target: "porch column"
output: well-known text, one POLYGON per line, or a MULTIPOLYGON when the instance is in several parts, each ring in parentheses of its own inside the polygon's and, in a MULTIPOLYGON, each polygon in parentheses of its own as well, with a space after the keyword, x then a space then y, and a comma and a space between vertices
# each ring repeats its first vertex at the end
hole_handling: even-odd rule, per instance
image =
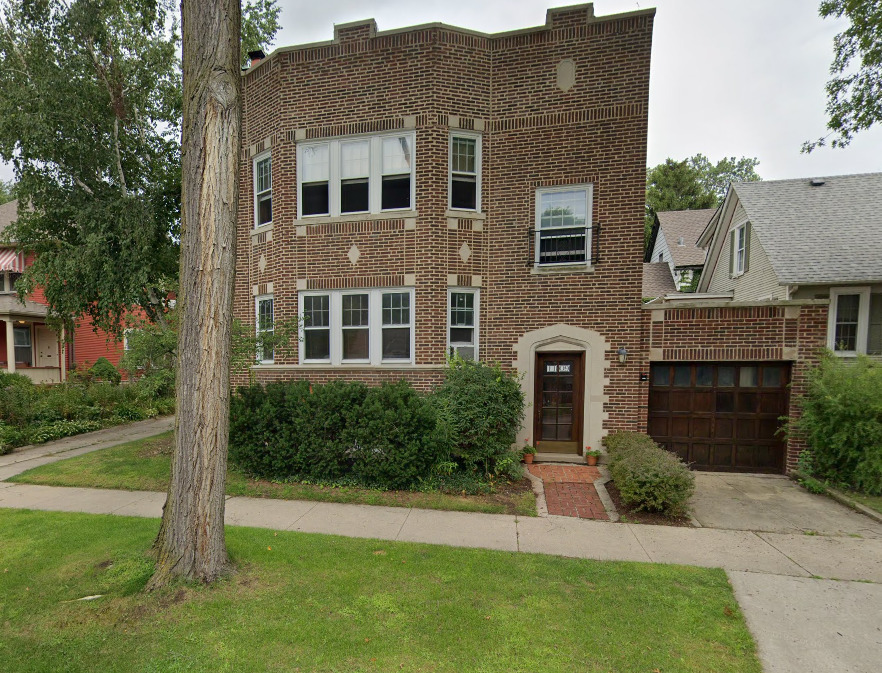
POLYGON ((66 374, 66 337, 64 325, 62 326, 60 331, 59 350, 60 382, 65 382, 67 377, 66 374))
POLYGON ((14 340, 13 321, 10 319, 5 319, 6 327, 6 336, 7 358, 8 366, 7 371, 11 373, 15 372, 15 357, 14 340))

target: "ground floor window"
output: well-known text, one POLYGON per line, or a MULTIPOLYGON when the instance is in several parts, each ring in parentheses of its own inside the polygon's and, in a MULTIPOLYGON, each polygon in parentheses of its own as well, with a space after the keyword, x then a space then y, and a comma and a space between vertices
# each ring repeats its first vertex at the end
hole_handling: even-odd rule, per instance
POLYGON ((832 289, 830 295, 830 314, 828 326, 828 347, 837 354, 847 356, 862 353, 873 355, 882 355, 882 294, 873 293, 869 287, 844 287, 832 289))
POLYGON ((274 316, 273 295, 265 295, 257 297, 256 302, 256 335, 258 338, 258 345, 256 357, 261 363, 271 363, 274 359, 274 350, 271 343, 265 343, 263 339, 270 340, 274 332, 274 316))
POLYGON ((33 354, 31 330, 31 326, 22 326, 20 327, 14 327, 13 332, 15 358, 16 364, 25 364, 29 366, 33 366, 33 354))
POLYGON ((351 364, 376 364, 413 363, 414 338, 413 319, 414 296, 412 288, 373 288, 360 290, 335 290, 301 293, 299 297, 303 336, 300 345, 300 361, 304 363, 351 364))
POLYGON ((471 289, 454 289, 449 291, 448 330, 448 350, 451 355, 457 354, 464 359, 473 360, 478 360, 478 291, 471 289))

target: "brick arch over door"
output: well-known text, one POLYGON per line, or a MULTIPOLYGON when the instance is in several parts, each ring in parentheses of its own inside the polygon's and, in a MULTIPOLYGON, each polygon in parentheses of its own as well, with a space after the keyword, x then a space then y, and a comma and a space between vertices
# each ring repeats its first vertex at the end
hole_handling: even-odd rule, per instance
POLYGON ((608 365, 606 354, 612 347, 603 335, 596 331, 565 324, 558 324, 524 333, 513 346, 515 357, 513 365, 522 376, 521 385, 526 400, 525 420, 518 435, 518 442, 520 446, 528 438, 533 439, 532 435, 537 354, 543 352, 585 352, 584 374, 583 443, 599 449, 602 436, 607 433, 602 426, 608 415, 604 410, 604 405, 610 398, 604 393, 608 382, 605 370, 608 365))

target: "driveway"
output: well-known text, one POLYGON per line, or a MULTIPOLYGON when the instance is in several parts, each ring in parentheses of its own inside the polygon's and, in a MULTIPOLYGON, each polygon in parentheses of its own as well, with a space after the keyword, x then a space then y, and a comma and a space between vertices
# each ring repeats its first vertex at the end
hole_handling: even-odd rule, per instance
POLYGON ((781 475, 753 475, 722 473, 696 472, 696 491, 692 502, 694 517, 703 527, 723 529, 847 537, 852 536, 882 539, 882 524, 825 496, 808 493, 791 480, 781 475))

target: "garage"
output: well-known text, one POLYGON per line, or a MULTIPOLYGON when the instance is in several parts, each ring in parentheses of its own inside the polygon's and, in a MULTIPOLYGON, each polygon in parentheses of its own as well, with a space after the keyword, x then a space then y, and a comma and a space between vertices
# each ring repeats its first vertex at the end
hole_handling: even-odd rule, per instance
POLYGON ((789 398, 790 364, 778 362, 738 362, 712 363, 668 362, 651 364, 648 421, 649 433, 656 442, 678 455, 695 469, 740 472, 783 473, 785 462, 786 440, 780 431, 781 418, 787 414, 789 398))

